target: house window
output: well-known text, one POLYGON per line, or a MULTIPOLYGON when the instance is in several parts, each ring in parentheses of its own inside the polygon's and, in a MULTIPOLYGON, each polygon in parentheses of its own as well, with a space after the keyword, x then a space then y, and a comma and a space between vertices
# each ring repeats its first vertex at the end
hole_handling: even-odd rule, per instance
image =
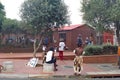
POLYGON ((63 39, 65 43, 66 41, 66 33, 59 33, 59 39, 63 39))

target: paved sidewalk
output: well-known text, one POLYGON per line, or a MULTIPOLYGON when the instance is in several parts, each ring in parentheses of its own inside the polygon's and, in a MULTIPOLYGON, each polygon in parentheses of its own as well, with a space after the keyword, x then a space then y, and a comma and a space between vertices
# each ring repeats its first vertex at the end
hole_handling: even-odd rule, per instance
MULTIPOLYGON (((0 59, 29 59, 33 57, 33 53, 0 53, 0 59)), ((72 52, 64 52, 64 56, 65 60, 66 58, 69 59, 73 59, 74 57, 74 53, 72 52), (68 57, 69 57, 70 58, 68 58, 68 57)), ((41 59, 42 55, 42 51, 41 53, 37 53, 36 56, 41 59)), ((58 53, 55 53, 55 56, 58 57, 58 53)))
MULTIPOLYGON (((34 68, 32 68, 26 65, 30 58, 31 56, 32 58, 32 54, 27 53, 27 56, 25 52, 25 55, 24 53, 10 54, 6 53, 8 54, 3 53, 5 54, 0 53, 1 57, 0 55, 0 64, 3 64, 3 62, 8 61, 12 61, 14 66, 14 68, 12 72, 4 72, 0 73, 0 77, 21 77, 19 78, 24 77, 44 77, 55 76, 59 77, 63 76, 61 77, 66 77, 73 76, 74 72, 73 71, 73 60, 62 60, 64 61, 57 60, 58 67, 57 67, 58 69, 59 70, 53 73, 44 73, 42 67, 43 66, 38 66, 34 68), (30 57, 26 59, 24 58, 21 59, 17 57, 20 57, 20 55, 24 57, 24 54, 26 57, 30 57)), ((84 76, 97 77, 113 76, 120 76, 120 70, 119 70, 117 65, 115 63, 99 64, 85 64, 84 62, 83 66, 83 70, 81 74, 84 76)), ((40 63, 43 61, 39 60, 38 64, 42 64, 40 63)), ((69 53, 65 55, 70 55, 69 53)))

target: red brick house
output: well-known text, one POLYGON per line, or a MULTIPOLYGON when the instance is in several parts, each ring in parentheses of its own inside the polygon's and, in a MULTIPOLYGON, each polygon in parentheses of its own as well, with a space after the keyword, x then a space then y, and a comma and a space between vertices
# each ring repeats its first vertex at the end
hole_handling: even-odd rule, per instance
POLYGON ((78 35, 81 34, 84 42, 87 36, 88 37, 92 36, 93 40, 94 39, 96 34, 94 29, 91 27, 85 24, 80 25, 79 23, 78 25, 74 25, 66 26, 62 27, 56 31, 54 31, 53 35, 53 39, 56 43, 58 46, 59 42, 59 41, 61 38, 64 39, 65 42, 67 47, 68 47, 68 49, 72 50, 76 48, 77 47, 76 43, 78 35))

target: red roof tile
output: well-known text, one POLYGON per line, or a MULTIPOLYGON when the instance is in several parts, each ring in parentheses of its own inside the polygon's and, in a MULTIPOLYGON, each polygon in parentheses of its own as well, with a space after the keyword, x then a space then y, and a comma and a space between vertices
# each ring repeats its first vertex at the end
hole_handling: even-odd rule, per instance
POLYGON ((80 25, 82 24, 76 24, 78 25, 73 25, 61 27, 59 30, 70 30, 74 29, 83 25, 84 24, 80 25))

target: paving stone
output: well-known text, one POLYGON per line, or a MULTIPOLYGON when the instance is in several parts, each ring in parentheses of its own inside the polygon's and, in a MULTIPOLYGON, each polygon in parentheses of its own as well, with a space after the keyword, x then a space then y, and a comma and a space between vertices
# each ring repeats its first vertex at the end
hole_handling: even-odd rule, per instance
POLYGON ((3 64, 3 68, 2 72, 13 72, 14 66, 13 67, 13 62, 11 61, 4 61, 3 64))
MULTIPOLYGON (((12 77, 18 76, 29 77, 40 77, 44 76, 42 77, 47 76, 72 76, 74 73, 72 65, 73 67, 73 60, 62 60, 64 61, 57 60, 58 67, 57 65, 57 69, 59 70, 51 74, 47 73, 43 73, 43 67, 41 66, 32 68, 28 66, 26 66, 26 65, 31 57, 32 57, 32 54, 26 53, 28 54, 20 53, 14 53, 12 54, 1 54, 0 64, 1 64, 6 61, 12 61, 14 64, 14 70, 13 72, 9 72, 3 73, 5 72, 0 73, 2 77, 3 76, 9 76, 10 78, 10 75, 7 74, 11 74, 11 76, 12 77), (28 59, 24 58, 24 59, 17 58, 18 56, 25 57, 23 56, 28 57, 26 56, 30 57, 29 59, 27 58, 28 59), (2 60, 2 55, 5 58, 3 59, 2 60), (10 57, 9 60, 7 57, 9 56, 10 57), (6 57, 7 59, 5 59, 6 57), (13 57, 15 58, 12 58, 13 57), (22 75, 19 75, 20 74, 22 75), (25 75, 26 74, 28 75, 25 75), (12 76, 13 75, 15 76, 12 76)), ((83 70, 81 74, 82 76, 85 75, 104 75, 111 74, 109 75, 114 74, 114 75, 119 74, 120 76, 120 69, 118 69, 117 65, 111 65, 114 63, 106 64, 87 64, 83 63, 83 70)), ((39 59, 38 64, 41 64, 42 61, 40 60, 39 59)), ((58 55, 57 52, 56 54, 58 55)), ((39 53, 38 55, 40 56, 39 53)))
POLYGON ((1 75, 0 73, 0 78, 28 78, 28 74, 8 74, 2 73, 1 75))

